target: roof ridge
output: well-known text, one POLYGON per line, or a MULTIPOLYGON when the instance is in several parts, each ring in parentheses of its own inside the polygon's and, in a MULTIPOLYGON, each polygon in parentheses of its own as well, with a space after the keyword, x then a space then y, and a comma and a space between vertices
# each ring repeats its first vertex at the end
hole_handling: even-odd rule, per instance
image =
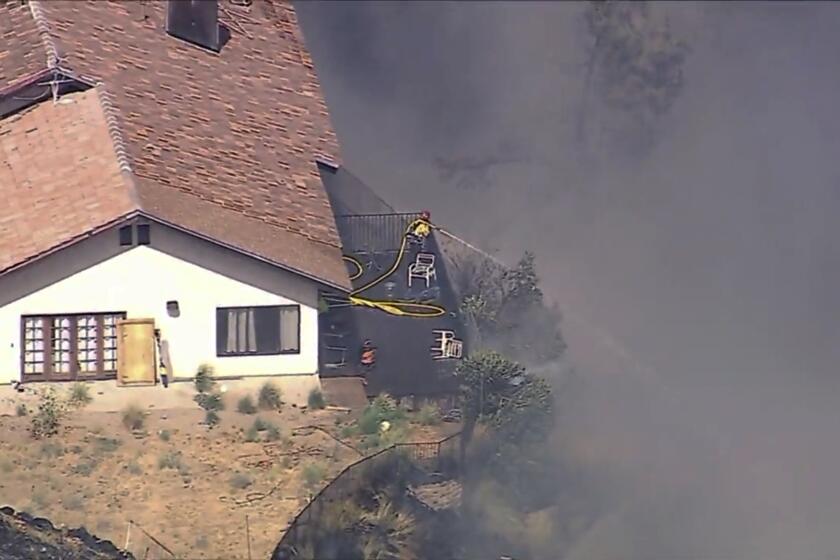
POLYGON ((49 22, 41 5, 39 0, 29 0, 28 4, 30 12, 34 21, 47 56, 47 67, 52 68, 59 65, 60 58, 57 45, 51 33, 49 22))
POLYGON ((114 105, 112 99, 113 97, 102 80, 97 80, 95 88, 97 92, 97 96, 101 107, 118 165, 129 192, 129 196, 132 202, 137 208, 141 207, 134 177, 123 134, 119 123, 118 110, 114 105))
POLYGON ((101 107, 102 107, 108 130, 115 151, 119 166, 121 171, 130 173, 132 170, 127 153, 126 144, 118 121, 117 110, 112 101, 112 95, 107 89, 103 81, 97 79, 96 88, 101 107))

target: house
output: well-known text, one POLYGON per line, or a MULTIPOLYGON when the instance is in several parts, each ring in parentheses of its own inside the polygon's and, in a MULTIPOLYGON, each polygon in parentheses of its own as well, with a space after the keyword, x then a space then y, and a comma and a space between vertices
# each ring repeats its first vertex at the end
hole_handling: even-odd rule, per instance
POLYGON ((277 376, 282 384, 317 385, 319 362, 318 301, 321 290, 346 294, 351 288, 335 222, 315 161, 337 161, 338 146, 314 70, 290 3, 266 0, 243 6, 226 0, 131 2, 29 0, 0 3, 0 295, 0 383, 122 378, 129 382, 155 380, 155 328, 167 343, 174 377, 192 377, 200 363, 212 364, 217 376, 277 376))

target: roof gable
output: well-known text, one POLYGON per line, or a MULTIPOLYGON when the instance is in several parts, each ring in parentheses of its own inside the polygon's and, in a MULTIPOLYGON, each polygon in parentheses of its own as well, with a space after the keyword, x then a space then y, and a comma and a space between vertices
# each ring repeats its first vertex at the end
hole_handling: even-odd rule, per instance
POLYGON ((97 89, 65 95, 61 103, 43 103, 0 121, 0 195, 4 202, 0 220, 0 271, 48 251, 59 242, 75 239, 133 210, 136 206, 116 158, 97 89))

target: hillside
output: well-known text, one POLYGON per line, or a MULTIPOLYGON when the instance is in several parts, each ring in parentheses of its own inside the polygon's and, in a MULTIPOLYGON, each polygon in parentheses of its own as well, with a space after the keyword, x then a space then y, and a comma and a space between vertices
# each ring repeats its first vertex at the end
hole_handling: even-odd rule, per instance
POLYGON ((0 560, 32 560, 36 558, 40 560, 133 560, 135 556, 120 551, 112 542, 101 540, 93 536, 84 529, 64 529, 55 527, 50 521, 42 518, 36 518, 22 512, 15 512, 11 507, 0 508, 0 560))

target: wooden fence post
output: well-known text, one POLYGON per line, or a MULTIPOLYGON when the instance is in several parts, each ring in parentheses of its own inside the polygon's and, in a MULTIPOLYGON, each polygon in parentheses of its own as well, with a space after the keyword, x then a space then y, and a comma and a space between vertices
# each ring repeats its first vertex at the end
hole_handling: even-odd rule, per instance
POLYGON ((248 554, 248 560, 252 560, 251 551, 250 529, 249 524, 249 518, 247 514, 245 515, 246 529, 247 546, 248 554))

